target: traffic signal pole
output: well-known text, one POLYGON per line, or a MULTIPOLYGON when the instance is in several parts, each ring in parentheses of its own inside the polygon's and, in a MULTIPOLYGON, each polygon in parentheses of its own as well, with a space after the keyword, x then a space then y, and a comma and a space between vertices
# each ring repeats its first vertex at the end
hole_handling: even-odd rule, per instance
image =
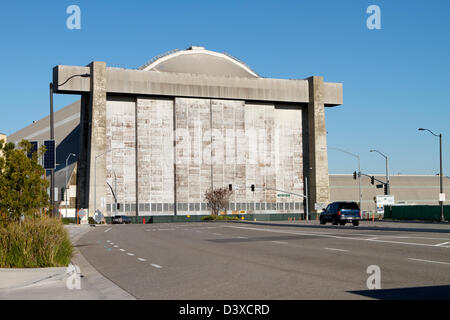
MULTIPOLYGON (((50 140, 54 140, 54 123, 53 102, 53 84, 51 81, 49 85, 50 101, 50 140)), ((54 188, 55 184, 54 173, 54 168, 51 168, 50 171, 51 176, 50 181, 50 195, 51 215, 55 217, 55 209, 54 202, 55 204, 54 197, 54 188)))

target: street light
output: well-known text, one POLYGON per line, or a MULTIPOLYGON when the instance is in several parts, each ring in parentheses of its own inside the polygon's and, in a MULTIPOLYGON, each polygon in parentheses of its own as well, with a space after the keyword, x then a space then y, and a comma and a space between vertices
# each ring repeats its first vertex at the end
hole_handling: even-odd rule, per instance
MULTIPOLYGON (((50 106, 50 140, 55 140, 54 133, 54 123, 53 100, 54 86, 53 82, 49 83, 50 106)), ((54 200, 54 190, 55 180, 54 171, 53 167, 50 171, 51 178, 50 179, 51 186, 50 187, 50 195, 51 199, 50 200, 52 211, 52 215, 55 216, 54 200)), ((56 88, 63 85, 69 81, 71 79, 75 77, 84 77, 82 78, 90 77, 90 74, 86 73, 82 74, 79 74, 73 75, 66 79, 63 83, 59 84, 56 84, 56 88)))
POLYGON ((386 185, 387 195, 390 195, 390 185, 389 176, 388 161, 388 157, 379 151, 377 150, 370 150, 370 152, 376 152, 378 153, 385 158, 386 162, 386 185))
POLYGON ((359 193, 359 205, 361 211, 362 209, 362 202, 361 183, 361 176, 360 163, 360 159, 359 155, 355 154, 352 153, 339 148, 333 147, 327 147, 330 149, 336 150, 347 154, 353 156, 357 158, 358 162, 358 175, 359 193))
MULTIPOLYGON (((443 194, 443 178, 442 159, 442 134, 436 134, 431 131, 431 130, 423 128, 420 128, 417 130, 422 131, 427 131, 431 133, 433 135, 437 137, 439 137, 440 160, 440 194, 443 194)), ((443 200, 442 202, 440 197, 439 202, 441 210, 441 221, 444 222, 445 220, 444 215, 443 200)))
POLYGON ((67 201, 68 195, 67 197, 68 190, 67 192, 68 179, 67 175, 68 163, 68 159, 72 156, 76 157, 77 156, 73 153, 70 153, 66 159, 65 176, 65 194, 66 202, 65 200, 66 214, 66 219, 67 217, 67 201))

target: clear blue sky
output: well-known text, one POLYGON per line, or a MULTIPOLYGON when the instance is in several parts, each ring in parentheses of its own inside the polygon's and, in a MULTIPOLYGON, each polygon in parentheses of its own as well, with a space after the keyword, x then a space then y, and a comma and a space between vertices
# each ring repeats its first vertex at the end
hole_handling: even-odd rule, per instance
MULTIPOLYGON (((362 1, 357 0, 327 1, 310 0, 282 1, 241 0, 227 1, 65 1, 9 1, 0 3, 1 67, 1 101, 0 132, 10 134, 47 115, 49 106, 48 84, 51 80, 52 67, 59 64, 74 65, 85 65, 92 61, 106 61, 108 65, 135 68, 157 55, 176 48, 183 49, 191 45, 201 45, 211 50, 230 53, 243 61, 264 77, 301 79, 313 75, 323 75, 326 81, 344 83, 344 105, 326 110, 328 144, 360 155, 362 172, 384 173, 384 158, 368 151, 373 147, 389 156, 391 174, 436 174, 439 170, 438 139, 427 133, 417 131, 417 127, 424 127, 443 134, 444 174, 450 175, 450 0, 418 1, 382 0, 362 1), (366 26, 366 8, 373 3, 381 8, 381 30, 369 30, 366 26), (71 3, 81 7, 81 30, 69 30, 66 26, 67 14, 66 9, 71 3)), ((329 150, 329 173, 352 173, 356 168, 356 159, 334 150, 329 150)), ((56 110, 75 100, 77 96, 59 96, 55 97, 56 110)))

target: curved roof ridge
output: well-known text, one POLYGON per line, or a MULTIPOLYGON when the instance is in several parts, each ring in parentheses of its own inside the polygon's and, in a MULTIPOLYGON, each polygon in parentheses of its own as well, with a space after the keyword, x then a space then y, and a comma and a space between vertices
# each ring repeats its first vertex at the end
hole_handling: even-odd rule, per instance
POLYGON ((201 74, 222 75, 241 77, 250 77, 261 78, 258 74, 251 69, 247 64, 228 53, 224 52, 219 52, 207 50, 203 47, 196 46, 192 46, 184 50, 175 49, 159 55, 153 58, 139 68, 139 70, 151 70, 163 72, 190 73, 197 73, 196 71, 201 74), (198 70, 192 68, 192 61, 201 61, 198 66, 198 70), (198 60, 191 60, 193 59, 200 59, 198 60))

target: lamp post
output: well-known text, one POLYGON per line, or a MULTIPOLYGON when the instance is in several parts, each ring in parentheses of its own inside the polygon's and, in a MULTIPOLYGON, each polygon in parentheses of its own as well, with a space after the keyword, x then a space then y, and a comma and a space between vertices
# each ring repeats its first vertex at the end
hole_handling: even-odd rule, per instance
MULTIPOLYGON (((420 128, 417 130, 422 131, 427 131, 431 133, 433 135, 437 137, 439 137, 439 141, 440 159, 440 194, 443 194, 443 178, 442 159, 442 134, 436 134, 431 131, 431 130, 423 128, 420 128)), ((440 198, 439 201, 441 212, 441 221, 444 222, 445 220, 444 214, 443 201, 442 202, 440 198)))
MULTIPOLYGON (((49 83, 50 106, 50 140, 55 140, 54 133, 54 123, 53 100, 54 86, 53 82, 49 83)), ((53 217, 55 214, 54 201, 55 203, 54 196, 54 187, 55 183, 54 168, 51 168, 50 171, 51 178, 50 179, 50 185, 51 183, 50 190, 50 200, 52 213, 53 217)), ((56 84, 56 89, 58 89, 58 87, 63 85, 73 78, 76 77, 90 77, 90 74, 86 73, 82 74, 79 74, 73 75, 66 79, 63 83, 59 84, 56 84)))
POLYGON ((68 163, 68 159, 72 156, 76 157, 77 156, 73 153, 70 153, 66 159, 65 176, 65 194, 66 202, 65 200, 66 217, 67 219, 67 201, 68 195, 67 197, 68 190, 67 189, 68 182, 67 175, 68 163))
POLYGON ((361 183, 361 176, 360 163, 360 159, 359 155, 355 154, 352 153, 339 148, 333 147, 327 147, 330 149, 336 150, 347 154, 353 156, 357 158, 358 162, 358 178, 359 196, 359 205, 361 211, 362 209, 362 202, 361 183))
POLYGON ((376 152, 378 153, 385 158, 386 164, 386 187, 387 195, 390 195, 390 185, 389 176, 388 161, 388 157, 379 151, 377 150, 370 150, 370 152, 376 152))

